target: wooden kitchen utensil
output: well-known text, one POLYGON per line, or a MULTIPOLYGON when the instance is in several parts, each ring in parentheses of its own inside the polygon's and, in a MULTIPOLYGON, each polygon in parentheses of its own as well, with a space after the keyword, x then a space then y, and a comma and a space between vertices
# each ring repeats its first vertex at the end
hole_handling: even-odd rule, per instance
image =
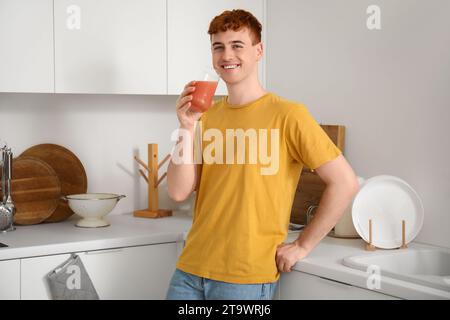
MULTIPOLYGON (((326 186, 320 177, 312 170, 310 168, 304 167, 302 171, 295 195, 291 212, 291 216, 290 220, 292 223, 306 225, 306 215, 307 211, 310 206, 318 206, 324 190, 326 186)), ((344 153, 345 141, 345 126, 337 125, 326 125, 320 124, 321 127, 339 149, 344 153)))
POLYGON ((365 249, 368 251, 373 251, 377 248, 373 245, 372 236, 372 219, 369 219, 369 241, 366 245, 365 249))
MULTIPOLYGON (((65 195, 85 193, 87 192, 87 176, 84 168, 81 162, 75 154, 66 148, 62 146, 54 144, 40 144, 31 147, 24 151, 20 156, 30 156, 41 159, 51 166, 60 180, 61 186, 61 195, 65 195)), ((57 206, 52 215, 47 218, 44 222, 57 222, 65 220, 73 214, 66 201, 60 199, 57 206)))
POLYGON ((12 169, 12 177, 11 184, 12 198, 16 207, 16 213, 14 217, 14 223, 20 225, 27 225, 39 223, 50 217, 57 207, 61 193, 61 187, 59 179, 52 167, 45 162, 37 158, 23 156, 13 159, 12 169))
POLYGON ((402 220, 402 244, 400 248, 401 249, 405 249, 407 248, 406 241, 406 224, 405 220, 402 220))
POLYGON ((158 164, 158 144, 148 144, 148 165, 137 157, 135 155, 135 159, 147 172, 148 176, 141 170, 139 170, 140 174, 144 178, 148 185, 148 209, 134 211, 134 217, 157 218, 169 216, 172 216, 172 210, 159 209, 158 204, 158 186, 163 180, 166 176, 166 172, 158 179, 158 170, 166 161, 170 159, 170 155, 168 155, 158 164))

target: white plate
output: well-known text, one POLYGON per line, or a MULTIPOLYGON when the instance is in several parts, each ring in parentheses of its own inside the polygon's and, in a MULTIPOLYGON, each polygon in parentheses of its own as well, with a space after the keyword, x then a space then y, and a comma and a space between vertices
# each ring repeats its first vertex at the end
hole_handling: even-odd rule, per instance
POLYGON ((424 212, 422 202, 418 195, 412 187, 400 178, 387 175, 381 175, 367 179, 354 199, 352 207, 352 219, 356 230, 361 237, 367 242, 369 242, 369 219, 372 219, 372 244, 378 248, 391 249, 400 247, 402 244, 402 220, 405 220, 405 225, 406 243, 412 241, 418 234, 423 224, 424 212))

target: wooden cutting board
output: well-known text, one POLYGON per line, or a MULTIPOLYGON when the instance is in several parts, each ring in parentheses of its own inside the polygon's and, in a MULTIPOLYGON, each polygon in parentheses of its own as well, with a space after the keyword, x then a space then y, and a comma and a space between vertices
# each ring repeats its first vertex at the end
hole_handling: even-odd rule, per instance
MULTIPOLYGON (((306 167, 304 167, 302 171, 298 186, 296 192, 291 212, 291 217, 290 222, 298 224, 306 224, 306 214, 310 206, 318 206, 319 203, 326 186, 320 177, 312 170, 306 167)), ((345 139, 345 126, 337 125, 321 125, 322 129, 326 132, 329 137, 342 152, 344 155, 345 139)))
MULTIPOLYGON (((87 193, 87 176, 84 168, 81 162, 75 154, 66 148, 62 146, 54 144, 42 144, 33 146, 23 152, 20 156, 32 156, 42 160, 52 167, 58 177, 61 184, 61 194, 65 195, 83 193, 87 193)), ((57 207, 51 216, 50 215, 44 222, 57 222, 65 220, 73 214, 66 201, 60 200, 57 207)))
POLYGON ((52 215, 57 206, 60 199, 61 187, 59 180, 55 172, 50 165, 39 159, 31 157, 20 157, 13 159, 12 170, 12 177, 11 184, 12 198, 16 207, 16 213, 14 217, 14 223, 20 225, 27 225, 40 223, 52 215))

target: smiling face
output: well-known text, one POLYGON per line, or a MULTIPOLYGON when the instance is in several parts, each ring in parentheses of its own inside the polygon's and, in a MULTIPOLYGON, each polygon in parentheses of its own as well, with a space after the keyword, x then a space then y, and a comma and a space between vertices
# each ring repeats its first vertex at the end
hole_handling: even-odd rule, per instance
POLYGON ((229 85, 233 85, 247 81, 258 81, 258 61, 261 59, 263 50, 261 42, 254 45, 252 43, 252 37, 247 27, 237 31, 229 30, 223 32, 219 32, 211 35, 211 47, 213 64, 214 68, 223 81, 229 85))

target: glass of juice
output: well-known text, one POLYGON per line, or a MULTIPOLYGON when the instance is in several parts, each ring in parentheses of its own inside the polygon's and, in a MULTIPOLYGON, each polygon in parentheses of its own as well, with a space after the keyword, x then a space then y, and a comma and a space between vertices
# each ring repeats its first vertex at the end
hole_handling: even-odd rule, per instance
POLYGON ((214 70, 205 70, 199 78, 198 80, 195 80, 195 89, 193 93, 192 92, 193 98, 191 101, 191 110, 199 112, 204 112, 209 109, 219 81, 219 77, 214 70))

